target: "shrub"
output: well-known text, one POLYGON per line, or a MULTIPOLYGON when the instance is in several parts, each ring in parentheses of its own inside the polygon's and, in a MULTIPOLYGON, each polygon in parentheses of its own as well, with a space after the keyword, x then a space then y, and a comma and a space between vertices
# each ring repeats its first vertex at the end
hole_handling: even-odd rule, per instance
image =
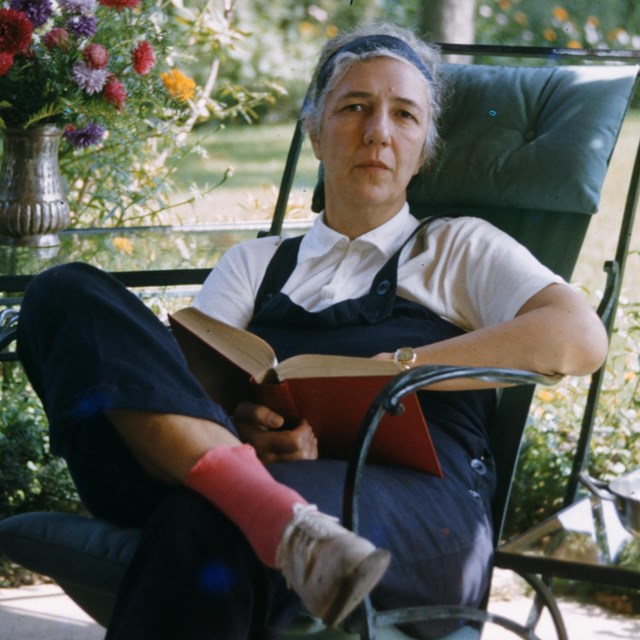
POLYGON ((50 453, 46 419, 39 400, 29 386, 21 369, 16 364, 5 364, 0 403, 0 519, 24 512, 42 510, 81 511, 80 502, 64 461, 50 453))
MULTIPOLYGON (((525 530, 549 516, 561 505, 579 434, 589 379, 568 377, 555 387, 539 389, 536 394, 524 440, 508 512, 505 535, 509 537, 525 530)), ((640 336, 640 304, 621 299, 611 342, 610 354, 606 367, 591 443, 588 471, 593 477, 608 480, 640 466, 640 359, 638 351, 640 336)))

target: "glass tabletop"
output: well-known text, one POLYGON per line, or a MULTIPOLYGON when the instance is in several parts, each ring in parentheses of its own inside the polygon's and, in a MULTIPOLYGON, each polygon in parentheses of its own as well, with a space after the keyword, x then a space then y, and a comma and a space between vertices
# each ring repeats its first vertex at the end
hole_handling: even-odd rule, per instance
POLYGON ((524 534, 500 546, 496 553, 496 566, 520 572, 635 588, 640 588, 640 539, 628 532, 622 524, 614 502, 591 496, 580 500, 524 534))
MULTIPOLYGON (((59 234, 60 244, 54 247, 37 248, 0 245, 0 276, 33 275, 53 265, 79 260, 112 272, 135 271, 145 271, 151 269, 174 270, 212 267, 227 249, 241 241, 257 237, 258 232, 268 228, 266 223, 171 226, 74 230, 64 231, 59 234)), ((309 223, 286 225, 282 235, 297 235, 305 231, 309 223)))

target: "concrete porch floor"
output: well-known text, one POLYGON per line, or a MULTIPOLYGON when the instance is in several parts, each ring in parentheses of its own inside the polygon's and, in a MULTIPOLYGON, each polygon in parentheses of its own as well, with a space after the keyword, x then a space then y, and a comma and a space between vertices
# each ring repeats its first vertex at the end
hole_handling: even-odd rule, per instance
MULTIPOLYGON (((11 589, 0 589, 0 640, 102 640, 105 631, 71 601, 57 585, 45 584, 11 589)), ((637 640, 640 636, 640 617, 631 617, 614 613, 592 604, 585 604, 563 597, 559 602, 571 640, 637 640)), ((496 572, 494 582, 495 587, 490 610, 518 622, 523 622, 528 614, 530 601, 508 572, 496 572)), ((515 636, 501 629, 493 627, 484 631, 483 640, 512 640, 515 636)), ((538 628, 538 635, 543 640, 556 640, 550 620, 545 614, 538 628)))

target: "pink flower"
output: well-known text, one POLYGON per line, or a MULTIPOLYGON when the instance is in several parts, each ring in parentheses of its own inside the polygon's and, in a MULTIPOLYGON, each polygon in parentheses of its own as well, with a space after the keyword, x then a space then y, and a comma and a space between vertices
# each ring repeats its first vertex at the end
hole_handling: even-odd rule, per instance
POLYGON ((104 6, 121 10, 125 8, 135 8, 139 3, 140 5, 141 0, 98 0, 100 4, 104 6))
POLYGON ((89 43, 83 50, 83 58, 88 67, 92 69, 102 69, 107 66, 110 56, 107 50, 103 45, 93 43, 89 43))
POLYGON ((0 52, 9 53, 14 55, 26 49, 30 44, 33 31, 33 24, 23 12, 11 9, 0 9, 0 52))
POLYGON ((46 47, 50 50, 55 48, 59 48, 63 50, 67 50, 69 36, 66 30, 60 27, 54 27, 44 35, 43 40, 46 47))
POLYGON ((123 111, 126 100, 126 90, 124 86, 114 74, 110 74, 107 79, 103 92, 103 95, 106 100, 115 106, 118 111, 123 111))
POLYGON ((6 75, 13 65, 14 59, 14 55, 10 53, 4 52, 0 52, 0 76, 6 75))
POLYGON ((139 75, 147 75, 153 68, 155 66, 156 60, 155 54, 151 45, 148 41, 145 40, 139 43, 136 48, 132 52, 132 58, 134 69, 139 75))

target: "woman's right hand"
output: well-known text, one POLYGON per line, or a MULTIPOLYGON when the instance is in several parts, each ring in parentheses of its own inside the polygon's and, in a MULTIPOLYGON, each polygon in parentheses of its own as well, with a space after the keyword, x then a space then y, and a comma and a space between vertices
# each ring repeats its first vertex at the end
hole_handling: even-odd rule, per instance
POLYGON ((265 464, 298 460, 312 460, 318 458, 317 440, 311 426, 306 420, 302 420, 293 428, 284 428, 285 422, 282 417, 265 406, 245 401, 238 405, 232 417, 234 423, 238 431, 241 440, 253 446, 260 460, 265 464))

